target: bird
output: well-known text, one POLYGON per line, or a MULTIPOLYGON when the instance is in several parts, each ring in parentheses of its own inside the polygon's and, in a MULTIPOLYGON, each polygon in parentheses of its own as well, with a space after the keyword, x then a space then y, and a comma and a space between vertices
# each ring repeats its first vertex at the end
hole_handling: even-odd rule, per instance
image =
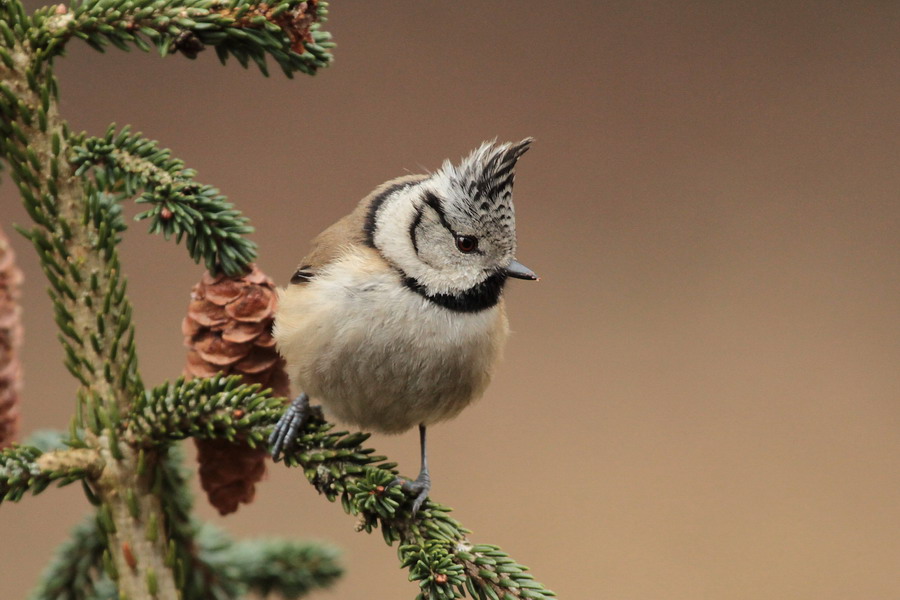
POLYGON ((512 191, 518 159, 531 147, 532 137, 516 143, 485 142, 455 165, 448 160, 434 172, 399 177, 381 185, 360 201, 353 211, 320 233, 285 287, 280 289, 272 334, 293 387, 301 391, 276 424, 269 439, 271 455, 276 462, 295 446, 297 437, 311 411, 310 398, 319 399, 327 414, 364 430, 396 435, 418 426, 420 441, 420 471, 415 480, 397 478, 394 482, 412 499, 411 514, 416 515, 432 488, 427 456, 426 431, 431 425, 454 418, 485 391, 500 358, 509 330, 502 292, 509 279, 538 280, 537 274, 516 260, 517 242, 512 191))

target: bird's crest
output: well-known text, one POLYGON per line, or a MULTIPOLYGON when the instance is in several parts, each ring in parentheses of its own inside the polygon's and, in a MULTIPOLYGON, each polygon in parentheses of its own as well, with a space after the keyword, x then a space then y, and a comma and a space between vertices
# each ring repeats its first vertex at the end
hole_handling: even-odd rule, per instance
POLYGON ((456 165, 446 161, 441 169, 441 174, 445 176, 451 186, 457 188, 461 195, 469 200, 468 212, 474 216, 480 213, 493 212, 502 207, 511 207, 511 198, 517 160, 528 150, 534 138, 528 137, 517 143, 509 143, 497 144, 495 140, 484 143, 456 165))

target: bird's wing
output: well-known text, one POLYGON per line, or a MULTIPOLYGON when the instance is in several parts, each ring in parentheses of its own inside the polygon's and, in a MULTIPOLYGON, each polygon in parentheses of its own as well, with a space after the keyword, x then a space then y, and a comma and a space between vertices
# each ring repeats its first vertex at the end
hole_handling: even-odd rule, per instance
POLYGON ((311 251, 301 260, 300 265, 291 278, 291 284, 298 284, 308 282, 316 275, 317 271, 334 261, 350 247, 365 243, 362 229, 364 216, 359 210, 355 210, 330 226, 313 239, 311 251))

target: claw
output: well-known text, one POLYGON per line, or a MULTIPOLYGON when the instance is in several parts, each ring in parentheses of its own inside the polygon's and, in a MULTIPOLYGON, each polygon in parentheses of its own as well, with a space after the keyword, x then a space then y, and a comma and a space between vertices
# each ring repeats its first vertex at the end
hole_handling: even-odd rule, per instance
POLYGON ((421 466, 419 475, 415 480, 411 481, 397 477, 389 486, 401 486, 401 489, 407 494, 415 497, 411 509, 412 516, 414 517, 426 499, 431 488, 431 481, 427 458, 426 445, 426 427, 423 423, 419 425, 421 457, 421 466))
POLYGON ((427 498, 431 488, 431 482, 429 472, 426 470, 419 474, 416 480, 409 480, 399 477, 393 480, 388 487, 400 486, 404 493, 414 498, 411 509, 411 513, 414 518, 415 516, 427 498))
POLYGON ((296 444, 297 437, 310 412, 309 399, 304 392, 294 400, 279 420, 268 439, 273 460, 277 462, 281 460, 283 452, 289 452, 296 444))

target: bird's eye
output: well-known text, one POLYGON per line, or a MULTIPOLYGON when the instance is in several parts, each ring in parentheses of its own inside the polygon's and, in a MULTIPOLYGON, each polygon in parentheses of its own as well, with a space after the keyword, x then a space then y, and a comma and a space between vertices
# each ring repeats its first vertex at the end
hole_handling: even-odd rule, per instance
POLYGON ((478 246, 478 241, 476 237, 467 235, 458 235, 455 239, 457 248, 460 252, 468 254, 476 250, 478 246))

